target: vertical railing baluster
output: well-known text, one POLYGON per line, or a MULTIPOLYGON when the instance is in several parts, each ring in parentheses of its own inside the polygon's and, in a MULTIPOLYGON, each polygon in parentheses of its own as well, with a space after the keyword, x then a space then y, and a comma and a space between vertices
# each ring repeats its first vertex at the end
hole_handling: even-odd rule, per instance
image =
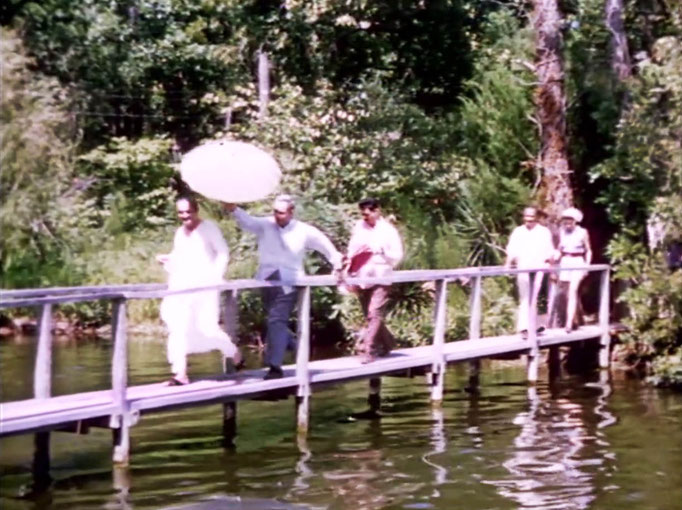
POLYGON ((50 398, 51 394, 52 362, 52 304, 44 304, 42 308, 39 323, 39 334, 37 350, 34 373, 34 397, 41 399, 50 398))
MULTIPOLYGON (((481 332, 481 326, 482 306, 481 302, 482 276, 474 276, 472 283, 472 288, 470 296, 470 309, 469 340, 479 340, 481 332)), ((469 376, 467 389, 470 391, 477 391, 480 380, 480 360, 474 360, 469 363, 469 376)))
POLYGON ((309 412, 310 385, 309 372, 310 346, 310 287, 306 286, 299 289, 298 302, 298 343, 296 361, 296 374, 298 385, 296 400, 297 416, 297 429, 299 433, 304 433, 308 430, 309 412))
POLYGON ((599 364, 600 368, 608 368, 610 359, 610 344, 609 321, 610 291, 609 285, 610 281, 610 269, 603 269, 600 275, 600 294, 599 317, 599 325, 601 330, 600 341, 599 364))
MULTIPOLYGON (((39 333, 34 373, 34 398, 39 399, 47 399, 51 397, 52 362, 52 305, 48 303, 42 306, 39 322, 39 333)), ((34 452, 32 466, 33 481, 35 489, 40 490, 47 488, 51 484, 50 467, 50 431, 41 431, 34 434, 34 452)))
POLYGON ((442 401, 443 397, 444 380, 446 369, 445 357, 444 353, 445 335, 447 320, 447 281, 443 279, 436 281, 436 288, 434 318, 434 327, 433 350, 434 359, 432 366, 431 395, 431 402, 439 405, 442 401))
MULTIPOLYGON (((225 301, 223 309, 223 328, 229 336, 232 341, 237 345, 238 335, 238 320, 239 316, 238 301, 238 293, 237 289, 225 291, 225 301)), ((237 401, 230 401, 223 403, 223 423, 222 427, 223 439, 223 446, 227 448, 233 447, 235 438, 237 434, 237 401)), ((234 363, 234 359, 223 358, 223 369, 225 374, 234 374, 237 368, 234 363)))
POLYGON ((130 440, 129 436, 130 418, 127 399, 127 382, 128 360, 126 303, 125 299, 117 299, 113 301, 112 314, 113 357, 112 364, 112 388, 113 398, 116 409, 116 414, 112 416, 110 425, 114 430, 114 444, 113 461, 118 464, 128 464, 130 440))
POLYGON ((528 272, 529 284, 529 289, 528 332, 528 341, 530 348, 527 357, 527 381, 533 384, 537 382, 538 375, 539 353, 539 346, 537 336, 537 304, 538 292, 535 292, 536 278, 542 278, 543 273, 539 272, 528 272))

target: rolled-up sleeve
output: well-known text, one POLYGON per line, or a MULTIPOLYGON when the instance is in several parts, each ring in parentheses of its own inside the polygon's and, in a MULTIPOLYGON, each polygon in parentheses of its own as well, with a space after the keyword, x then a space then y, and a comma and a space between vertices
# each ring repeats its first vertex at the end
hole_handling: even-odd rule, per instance
POLYGON ((306 248, 314 250, 322 254, 330 263, 336 269, 340 269, 342 265, 342 255, 335 247, 329 238, 317 228, 309 225, 309 230, 307 234, 306 244, 306 248))
POLYGON ((232 213, 238 225, 243 229, 253 233, 258 234, 262 232, 264 224, 267 222, 267 218, 254 217, 249 214, 241 208, 237 207, 232 213))

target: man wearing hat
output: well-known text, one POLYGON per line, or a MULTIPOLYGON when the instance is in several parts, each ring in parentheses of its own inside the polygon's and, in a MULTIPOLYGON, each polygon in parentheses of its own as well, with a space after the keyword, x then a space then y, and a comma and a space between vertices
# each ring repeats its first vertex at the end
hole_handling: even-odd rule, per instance
MULTIPOLYGON (((516 227, 512 232, 506 249, 507 255, 505 263, 505 267, 509 268, 515 266, 520 269, 542 268, 547 267, 553 256, 554 250, 551 233, 548 228, 538 223, 538 210, 534 207, 526 207, 523 212, 523 225, 516 227)), ((531 306, 536 306, 539 293, 541 288, 545 273, 537 272, 531 290, 530 273, 517 273, 517 285, 519 297, 519 304, 517 322, 517 330, 525 339, 528 334, 528 320, 531 306)))
MULTIPOLYGON (((591 264, 592 252, 587 230, 577 225, 582 221, 583 215, 578 209, 571 207, 563 211, 561 215, 561 226, 559 232, 559 245, 555 257, 559 262, 559 268, 579 267, 591 264)), ((559 271, 559 283, 567 292, 566 332, 572 331, 574 327, 578 302, 578 293, 580 284, 587 274, 585 270, 559 271)))
MULTIPOLYGON (((342 266, 342 255, 334 246, 327 236, 315 227, 294 218, 295 201, 290 195, 279 195, 273 202, 273 217, 255 217, 233 204, 224 204, 225 209, 232 213, 238 225, 243 229, 253 233, 257 236, 258 244, 259 265, 255 277, 257 279, 291 281, 305 274, 303 263, 306 251, 315 250, 322 254, 332 265, 335 271, 340 271, 342 266)), ((280 378, 284 375, 281 368, 286 349, 296 350, 296 339, 289 330, 288 323, 298 297, 293 287, 284 285, 280 287, 267 287, 263 289, 263 300, 267 315, 266 362, 270 369, 264 379, 280 378)))

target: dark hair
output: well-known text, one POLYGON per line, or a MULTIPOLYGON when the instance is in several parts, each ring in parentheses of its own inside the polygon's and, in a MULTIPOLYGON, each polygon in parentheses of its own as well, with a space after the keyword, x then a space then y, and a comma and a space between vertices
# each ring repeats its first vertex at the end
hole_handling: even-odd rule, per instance
POLYGON ((179 196, 176 198, 176 204, 180 201, 184 200, 188 202, 191 208, 191 210, 195 212, 199 210, 199 207, 198 202, 195 196, 188 194, 184 194, 179 196))
POLYGON ((362 210, 368 208, 373 211, 380 207, 380 203, 379 202, 376 198, 363 198, 358 204, 359 209, 362 210))

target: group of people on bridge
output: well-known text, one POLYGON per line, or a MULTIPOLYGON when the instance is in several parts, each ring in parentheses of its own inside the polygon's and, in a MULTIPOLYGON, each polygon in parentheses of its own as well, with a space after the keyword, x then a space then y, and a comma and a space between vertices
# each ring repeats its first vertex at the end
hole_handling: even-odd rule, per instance
MULTIPOLYGON (((366 321, 355 348, 362 362, 367 363, 388 355, 397 342, 384 323, 389 295, 389 286, 385 284, 345 285, 345 275, 361 277, 387 277, 402 260, 404 253, 402 240, 395 226, 383 216, 378 200, 371 198, 361 200, 358 205, 360 217, 354 226, 345 253, 340 252, 326 235, 317 228, 294 217, 295 201, 290 195, 280 195, 274 199, 272 216, 254 216, 234 204, 223 204, 223 209, 231 214, 239 227, 257 236, 259 263, 255 279, 283 282, 262 289, 262 298, 267 317, 265 363, 269 368, 265 380, 283 377, 282 366, 287 350, 296 351, 296 339, 287 326, 297 301, 296 289, 286 284, 305 274, 303 263, 307 251, 317 251, 329 261, 340 284, 358 296, 366 321)), ((244 364, 239 350, 219 324, 220 293, 216 291, 196 291, 165 296, 161 305, 161 317, 168 329, 167 355, 173 375, 168 385, 188 384, 187 354, 217 349, 238 368, 244 364)), ((229 259, 229 248, 217 224, 199 216, 199 204, 193 196, 183 196, 176 201, 177 215, 182 224, 175 233, 172 252, 156 256, 168 273, 168 291, 221 285, 229 259)), ((549 229, 538 222, 538 209, 528 206, 523 213, 523 224, 513 231, 507 247, 506 266, 524 269, 543 268, 557 262, 560 267, 575 267, 591 263, 592 255, 587 231, 577 225, 583 218, 579 210, 571 208, 564 211, 556 247, 549 229)), ((545 274, 538 272, 533 280, 528 273, 518 273, 519 308, 517 331, 527 337, 529 309, 535 305, 545 274)), ((566 328, 569 332, 574 327, 579 287, 586 271, 560 271, 558 279, 567 287, 568 300, 566 328)))
MULTIPOLYGON (((285 283, 305 274, 303 264, 306 252, 312 250, 319 252, 330 262, 340 284, 346 275, 362 277, 384 277, 403 259, 403 244, 397 229, 382 216, 379 201, 373 198, 364 199, 358 204, 361 217, 354 226, 347 249, 343 255, 325 234, 315 227, 294 217, 295 201, 290 195, 279 195, 273 202, 273 216, 253 216, 234 204, 224 204, 223 209, 231 213, 239 227, 257 236, 259 263, 255 279, 282 281, 281 285, 262 288, 262 297, 267 316, 265 361, 269 368, 266 380, 283 377, 282 364, 287 350, 296 350, 296 340, 287 326, 297 300, 295 289, 285 283)), ((187 354, 217 349, 238 368, 244 363, 238 349, 219 324, 219 293, 214 290, 168 295, 161 304, 161 317, 169 329, 167 353, 173 376, 168 383, 172 385, 188 384, 187 354)), ((168 291, 221 284, 229 258, 229 248, 218 226, 212 221, 200 218, 198 204, 192 196, 185 196, 176 201, 177 214, 182 224, 175 233, 172 252, 156 256, 168 273, 168 291)), ((364 363, 373 362, 377 357, 388 356, 396 341, 384 324, 389 286, 383 285, 346 286, 358 296, 367 321, 356 348, 364 363)))

